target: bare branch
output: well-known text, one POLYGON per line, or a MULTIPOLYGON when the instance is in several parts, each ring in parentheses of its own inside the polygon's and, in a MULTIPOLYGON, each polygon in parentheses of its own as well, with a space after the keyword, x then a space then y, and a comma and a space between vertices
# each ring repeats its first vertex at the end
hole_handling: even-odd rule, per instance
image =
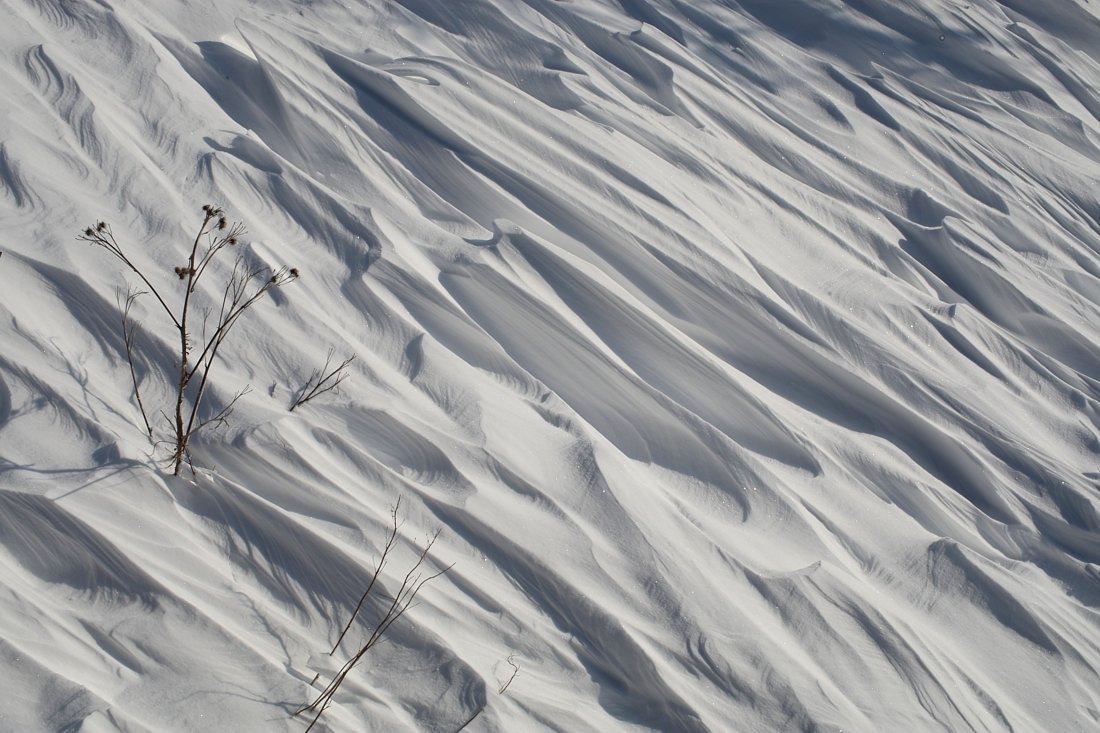
POLYGON ((121 261, 139 277, 158 301, 173 323, 178 328, 180 324, 172 310, 167 304, 157 288, 155 288, 145 275, 128 257, 117 242, 109 225, 103 222, 98 222, 96 226, 87 228, 82 235, 77 237, 78 240, 85 241, 104 249, 121 261))
POLYGON ((330 368, 335 351, 331 348, 328 353, 323 367, 314 371, 299 392, 299 396, 289 408, 290 412, 320 395, 336 389, 342 382, 350 376, 345 369, 356 359, 354 355, 348 357, 335 367, 330 368))
MULTIPOLYGON (((381 640, 387 631, 412 605, 414 600, 425 585, 449 571, 453 565, 449 565, 441 570, 426 576, 419 570, 427 560, 439 533, 435 532, 429 538, 412 567, 406 573, 398 590, 390 599, 390 603, 372 630, 367 639, 336 673, 333 678, 315 699, 294 712, 294 716, 312 710, 315 714, 306 731, 311 730, 328 707, 347 676, 367 652, 381 640)), ((333 654, 340 644, 373 587, 388 556, 394 545, 400 524, 397 518, 400 501, 393 509, 393 528, 384 548, 378 567, 352 616, 333 649, 333 654)))
POLYGON ((251 386, 247 386, 236 393, 229 403, 224 407, 214 416, 198 423, 191 432, 196 433, 207 426, 216 424, 223 425, 227 423, 227 419, 232 412, 235 405, 240 398, 251 392, 251 386))
POLYGON ((128 288, 125 299, 124 304, 120 303, 124 344, 135 396, 148 435, 151 441, 153 440, 153 429, 151 425, 140 393, 139 382, 136 372, 134 361, 134 347, 137 334, 140 326, 130 320, 130 311, 135 301, 142 295, 146 294, 146 291, 135 291, 128 288))
POLYGON ((379 561, 366 589, 330 652, 330 656, 334 655, 339 646, 358 614, 374 586, 387 560, 396 540, 399 528, 398 512, 402 500, 399 496, 391 512, 392 518, 392 526, 391 531, 383 548, 379 561))

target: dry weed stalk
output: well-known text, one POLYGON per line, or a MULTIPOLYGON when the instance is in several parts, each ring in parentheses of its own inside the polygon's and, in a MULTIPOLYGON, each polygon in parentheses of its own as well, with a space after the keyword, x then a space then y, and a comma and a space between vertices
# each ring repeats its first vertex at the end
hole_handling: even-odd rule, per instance
POLYGON ((347 372, 347 368, 355 358, 354 355, 346 358, 336 366, 332 366, 335 350, 329 349, 324 365, 312 373, 289 409, 291 411, 320 395, 336 389, 342 382, 350 376, 347 372))
POLYGON ((146 293, 128 288, 124 301, 119 303, 122 321, 122 329, 125 349, 136 400, 139 407, 148 436, 152 441, 154 431, 149 419, 140 391, 139 382, 134 362, 134 348, 139 327, 137 323, 133 322, 130 317, 130 311, 137 298, 146 293))
POLYGON ((229 222, 221 208, 205 204, 202 223, 191 245, 186 263, 173 269, 184 287, 182 303, 174 310, 163 293, 129 257, 118 242, 109 225, 101 221, 86 230, 77 238, 103 249, 119 260, 140 278, 146 289, 141 291, 128 290, 122 308, 123 336, 136 398, 149 436, 153 439, 154 430, 140 395, 139 382, 134 365, 134 349, 138 328, 130 319, 130 311, 136 299, 145 294, 152 294, 170 320, 179 343, 178 372, 171 414, 160 411, 170 426, 171 463, 174 475, 179 475, 182 465, 189 455, 188 448, 191 438, 206 426, 223 423, 236 402, 247 390, 242 391, 212 417, 200 419, 199 410, 209 382, 210 373, 221 347, 240 316, 270 290, 294 281, 299 275, 297 268, 253 268, 247 265, 244 255, 238 254, 223 289, 216 317, 211 321, 209 312, 204 313, 201 322, 201 334, 196 357, 191 357, 197 346, 193 342, 193 297, 199 282, 214 259, 227 248, 236 246, 246 231, 242 224, 229 222))
MULTIPOLYGON (((375 623, 365 641, 360 643, 356 651, 335 674, 333 678, 316 698, 292 713, 296 716, 306 712, 313 712, 314 716, 306 729, 306 733, 313 729, 350 672, 369 650, 378 644, 392 624, 404 615, 425 585, 450 570, 452 565, 426 576, 421 568, 427 560, 433 546, 438 537, 438 531, 429 537, 413 565, 405 575, 398 590, 391 598, 379 620, 375 623)), ((329 654, 334 655, 376 584, 395 546, 401 524, 398 518, 400 498, 392 509, 392 526, 377 566, 360 600, 329 654)))

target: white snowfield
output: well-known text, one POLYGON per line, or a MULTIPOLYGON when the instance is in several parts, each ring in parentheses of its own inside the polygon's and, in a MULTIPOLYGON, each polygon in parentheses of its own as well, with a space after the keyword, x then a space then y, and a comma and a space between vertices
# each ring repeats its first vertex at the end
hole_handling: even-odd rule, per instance
MULTIPOLYGON (((0 14, 0 732, 304 731, 310 718, 290 714, 317 695, 366 635, 432 531, 440 535, 422 571, 442 571, 346 679, 314 731, 458 731, 477 732, 1100 731, 1100 5, 1079 0, 6 0, 0 14), (203 414, 212 415, 248 384, 226 427, 204 429, 180 478, 164 468, 171 448, 149 444, 133 394, 115 289, 142 285, 133 272, 75 235, 103 219, 155 286, 182 299, 176 276, 208 202, 246 225, 250 261, 300 267, 302 276, 242 316, 213 371, 203 414), (335 656, 328 653, 373 573, 400 497, 401 538, 366 609, 335 656), (327 352, 356 358, 340 388, 290 412, 288 407, 327 352)), ((149 295, 137 301, 136 372, 161 438, 178 369, 178 336, 149 295)), ((215 309, 228 258, 195 297, 215 309)))

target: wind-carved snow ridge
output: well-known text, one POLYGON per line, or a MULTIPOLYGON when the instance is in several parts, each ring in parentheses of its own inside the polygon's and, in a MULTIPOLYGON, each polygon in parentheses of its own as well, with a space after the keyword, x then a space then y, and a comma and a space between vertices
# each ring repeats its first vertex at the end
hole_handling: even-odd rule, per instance
MULTIPOLYGON (((0 730, 27 731, 299 731, 306 724, 289 713, 316 695, 343 660, 327 654, 371 577, 401 497, 402 537, 353 636, 364 634, 431 531, 440 530, 428 571, 452 564, 351 674, 321 721, 332 731, 455 731, 481 709, 467 731, 1088 731, 1100 726, 1100 16, 1088 3, 975 0, 392 0, 244 3, 14 0, 0 22, 0 339, 0 730), (160 470, 134 404, 114 288, 134 278, 73 237, 91 221, 107 220, 139 266, 167 289, 205 202, 245 222, 256 261, 301 268, 302 279, 249 311, 226 346, 209 398, 219 405, 250 383, 226 430, 205 433, 194 446, 195 474, 172 480, 160 470), (340 390, 289 413, 295 395, 328 351, 357 358, 340 390)), ((159 405, 173 389, 173 338, 142 300, 137 368, 146 400, 159 405)))

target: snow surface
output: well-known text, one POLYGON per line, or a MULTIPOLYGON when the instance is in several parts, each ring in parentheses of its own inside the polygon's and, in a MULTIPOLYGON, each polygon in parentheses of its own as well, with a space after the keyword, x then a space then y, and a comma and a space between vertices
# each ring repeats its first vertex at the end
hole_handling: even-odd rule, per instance
MULTIPOLYGON (((467 731, 1090 731, 1100 726, 1100 7, 1085 0, 188 0, 10 0, 0 10, 0 731, 303 731, 289 712, 315 695, 342 659, 326 655, 371 575, 399 496, 404 538, 383 575, 392 593, 429 532, 441 530, 429 569, 454 563, 350 676, 322 721, 328 731, 453 731, 482 707, 467 731), (304 275, 244 316, 214 377, 212 409, 251 383, 229 426, 195 443, 196 474, 167 477, 140 424, 124 355, 114 288, 135 279, 74 235, 100 217, 166 289, 207 202, 246 222, 254 256, 304 275), (340 391, 288 412, 293 395, 329 349, 358 358, 340 391), (521 670, 501 696, 511 657, 521 670)), ((146 298, 138 363, 146 400, 161 405, 172 390, 172 339, 146 298)))

